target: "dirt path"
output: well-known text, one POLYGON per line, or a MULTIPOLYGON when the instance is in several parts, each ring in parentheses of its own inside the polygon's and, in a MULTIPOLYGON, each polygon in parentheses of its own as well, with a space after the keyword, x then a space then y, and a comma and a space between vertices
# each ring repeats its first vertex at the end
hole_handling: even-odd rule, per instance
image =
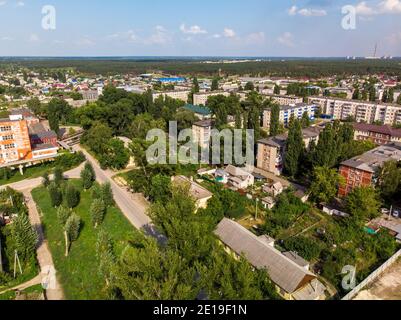
POLYGON ((61 286, 56 276, 56 272, 47 240, 45 239, 41 221, 36 205, 33 199, 31 194, 31 190, 25 190, 23 192, 29 212, 29 216, 32 224, 36 230, 38 234, 39 238, 37 250, 37 257, 41 271, 41 283, 46 285, 46 296, 48 300, 64 300, 64 295, 61 286))
POLYGON ((377 280, 367 289, 362 291, 358 294, 354 300, 401 300, 401 259, 397 262, 390 268, 377 280))
POLYGON ((29 281, 26 282, 18 285, 12 288, 10 288, 1 292, 0 291, 0 295, 1 295, 10 291, 15 291, 17 290, 22 291, 33 286, 40 284, 42 279, 41 275, 39 275, 29 281))

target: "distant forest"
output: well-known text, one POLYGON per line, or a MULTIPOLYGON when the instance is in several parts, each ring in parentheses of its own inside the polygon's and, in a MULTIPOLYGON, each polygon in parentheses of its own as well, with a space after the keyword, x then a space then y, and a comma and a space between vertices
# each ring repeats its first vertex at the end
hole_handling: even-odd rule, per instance
POLYGON ((137 74, 161 71, 174 75, 183 75, 214 76, 218 74, 220 70, 223 75, 275 76, 302 77, 315 78, 325 76, 338 76, 384 74, 401 77, 401 59, 385 60, 367 60, 359 59, 355 60, 335 59, 306 59, 281 61, 277 60, 234 63, 217 63, 209 64, 191 60, 144 60, 146 61, 102 59, 98 58, 92 60, 85 58, 81 60, 76 58, 72 59, 65 58, 61 59, 34 59, 27 59, 9 58, 0 60, 0 70, 8 70, 20 67, 25 67, 31 70, 40 71, 52 69, 73 69, 79 73, 93 75, 137 74))

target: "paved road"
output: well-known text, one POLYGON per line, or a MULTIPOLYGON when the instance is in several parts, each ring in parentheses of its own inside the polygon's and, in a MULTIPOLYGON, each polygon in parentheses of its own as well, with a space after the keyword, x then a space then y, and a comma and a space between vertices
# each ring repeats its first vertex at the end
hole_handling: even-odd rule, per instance
POLYGON ((155 238, 162 243, 166 241, 165 237, 157 232, 148 215, 146 214, 147 208, 144 204, 138 201, 131 192, 120 186, 112 179, 115 173, 110 170, 102 170, 97 160, 79 145, 73 146, 74 151, 80 151, 84 153, 87 159, 92 165, 95 171, 98 182, 102 183, 109 182, 111 185, 115 201, 120 209, 133 226, 140 230, 143 230, 146 234, 155 238))

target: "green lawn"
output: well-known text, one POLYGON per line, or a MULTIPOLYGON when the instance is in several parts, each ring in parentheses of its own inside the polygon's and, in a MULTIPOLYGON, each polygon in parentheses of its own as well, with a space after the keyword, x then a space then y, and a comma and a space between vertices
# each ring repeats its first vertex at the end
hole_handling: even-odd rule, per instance
POLYGON ((54 169, 55 165, 54 166, 54 162, 50 162, 40 165, 27 168, 24 169, 24 175, 21 175, 18 169, 13 171, 13 174, 11 178, 7 180, 3 178, 1 179, 0 180, 0 186, 9 184, 21 181, 27 179, 31 179, 35 178, 40 177, 46 172, 50 173, 50 171, 54 169))
MULTIPOLYGON (((56 269, 67 299, 73 300, 106 299, 103 289, 105 284, 104 279, 98 274, 98 262, 96 258, 96 243, 98 230, 95 230, 92 225, 89 211, 92 200, 90 191, 81 191, 81 204, 74 210, 81 218, 83 223, 79 239, 72 244, 70 254, 68 258, 64 257, 65 249, 64 238, 62 228, 59 224, 55 208, 51 207, 49 195, 45 188, 41 187, 36 189, 32 192, 35 201, 43 214, 42 221, 44 225, 46 237, 49 243, 56 269)), ((118 208, 110 208, 108 211, 102 226, 109 234, 112 239, 115 250, 118 255, 126 245, 128 241, 136 231, 124 216, 118 208)), ((81 184, 79 180, 70 181, 81 190, 81 184)))
POLYGON ((12 170, 10 179, 4 179, 4 177, 0 175, 0 186, 9 184, 21 181, 27 179, 31 179, 40 177, 46 172, 50 174, 56 166, 60 166, 64 171, 67 171, 74 168, 80 166, 78 165, 84 161, 81 161, 76 154, 71 154, 65 151, 61 151, 55 161, 51 161, 41 164, 30 167, 24 168, 24 173, 25 174, 21 175, 18 169, 12 170))
MULTIPOLYGON (((21 292, 22 294, 26 294, 28 299, 38 299, 38 298, 43 292, 43 290, 42 285, 37 285, 26 289, 21 292)), ((14 300, 16 297, 15 291, 10 291, 0 295, 0 301, 3 300, 14 300)))

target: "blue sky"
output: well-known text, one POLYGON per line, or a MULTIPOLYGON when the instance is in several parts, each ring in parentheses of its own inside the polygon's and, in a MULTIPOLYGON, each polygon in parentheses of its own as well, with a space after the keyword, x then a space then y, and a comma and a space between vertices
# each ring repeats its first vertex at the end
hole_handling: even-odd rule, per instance
POLYGON ((111 1, 97 0, 0 0, 0 55, 39 56, 131 56, 153 55, 178 56, 342 56, 352 55, 361 56, 371 55, 376 42, 379 47, 378 54, 385 55, 401 56, 401 0, 221 0, 205 0, 201 1, 183 0, 115 0, 111 1), (56 30, 46 30, 42 28, 42 9, 43 5, 53 5, 56 10, 56 30), (357 14, 355 30, 344 30, 341 25, 343 17, 341 10, 344 5, 353 5, 357 14))

